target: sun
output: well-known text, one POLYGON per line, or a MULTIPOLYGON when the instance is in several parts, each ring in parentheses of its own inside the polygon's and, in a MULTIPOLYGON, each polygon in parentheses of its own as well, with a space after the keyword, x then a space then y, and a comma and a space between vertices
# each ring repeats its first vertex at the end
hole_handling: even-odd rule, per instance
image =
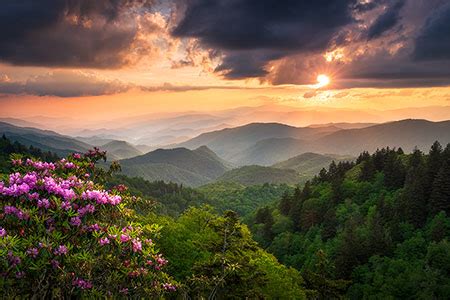
POLYGON ((317 76, 317 84, 315 85, 317 88, 321 88, 326 86, 330 84, 330 79, 327 75, 323 74, 321 74, 317 76))

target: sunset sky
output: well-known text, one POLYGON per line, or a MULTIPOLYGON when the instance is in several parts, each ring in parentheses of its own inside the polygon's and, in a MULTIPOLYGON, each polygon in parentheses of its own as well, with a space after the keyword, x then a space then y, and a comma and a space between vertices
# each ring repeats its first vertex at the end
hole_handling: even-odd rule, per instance
POLYGON ((345 110, 379 111, 428 106, 426 117, 434 119, 450 118, 450 99, 450 2, 446 0, 284 0, 62 0, 8 0, 1 3, 0 16, 0 117, 21 117, 44 116, 93 122, 135 115, 196 111, 211 112, 244 106, 291 107, 298 109, 333 109, 345 119, 345 110))

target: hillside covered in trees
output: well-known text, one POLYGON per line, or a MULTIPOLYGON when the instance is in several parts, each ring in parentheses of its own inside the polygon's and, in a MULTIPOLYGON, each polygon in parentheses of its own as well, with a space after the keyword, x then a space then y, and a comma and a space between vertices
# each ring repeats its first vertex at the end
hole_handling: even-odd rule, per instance
POLYGON ((406 154, 400 149, 381 149, 372 154, 363 152, 354 163, 344 162, 332 163, 328 170, 323 169, 314 179, 292 193, 285 193, 277 204, 258 209, 250 222, 250 227, 255 234, 255 239, 284 264, 296 268, 303 275, 307 288, 318 291, 320 298, 326 299, 345 295, 350 298, 357 299, 373 297, 379 299, 401 298, 444 299, 450 296, 450 144, 444 148, 436 141, 427 155, 416 149, 412 154, 406 154))
MULTIPOLYGON (((134 178, 110 173, 118 167, 113 164, 110 171, 89 169, 97 188, 104 186, 107 192, 120 192, 123 198, 128 199, 127 209, 114 214, 120 224, 138 224, 144 228, 143 234, 157 243, 160 252, 168 262, 164 269, 168 282, 165 297, 180 297, 230 299, 252 298, 271 299, 396 298, 446 298, 450 293, 450 195, 450 144, 443 148, 437 141, 426 154, 418 150, 406 155, 402 149, 381 149, 372 154, 364 152, 353 162, 333 162, 310 181, 296 187, 280 184, 269 184, 246 186, 237 183, 217 182, 196 188, 160 181, 150 182, 141 178, 134 178)), ((1 141, 2 180, 6 185, 13 177, 6 175, 19 167, 9 164, 10 159, 18 160, 33 157, 54 162, 55 166, 67 166, 63 176, 79 176, 92 165, 71 156, 66 160, 61 160, 54 154, 31 147, 27 147, 3 137, 1 141)), ((22 296, 19 287, 35 276, 27 247, 10 253, 24 261, 22 265, 15 265, 20 278, 9 278, 0 282, 3 289, 22 296), (20 277, 29 271, 31 277, 20 277)), ((0 218, 2 229, 8 228, 0 243, 1 251, 6 253, 21 235, 11 236, 28 220, 21 220, 18 228, 12 215, 0 218)), ((93 273, 87 275, 69 295, 104 295, 105 290, 95 290, 88 284, 92 281, 104 288, 103 282, 93 273)), ((3 191, 2 199, 23 206, 22 196, 11 196, 3 191)), ((102 265, 108 263, 89 255, 92 265, 102 265)), ((1 262, 5 268, 11 267, 11 256, 1 262)), ((23 207, 21 212, 33 215, 36 210, 23 207)), ((74 225, 61 223, 62 232, 66 231, 74 225)), ((49 231, 35 233, 49 239, 49 231)), ((66 240, 63 235, 56 237, 60 242, 66 240)), ((76 211, 68 211, 69 216, 76 216, 76 211)), ((72 259, 86 259, 76 254, 72 259)), ((31 240, 24 240, 22 246, 28 245, 31 240)), ((151 295, 141 290, 139 295, 151 295)), ((86 182, 86 189, 90 189, 90 183, 86 182)), ((55 296, 61 291, 52 291, 55 296)), ((66 268, 77 268, 68 264, 66 268)), ((151 293, 162 292, 152 289, 151 293)), ((52 273, 47 276, 60 276, 52 273)))
POLYGON ((162 299, 179 298, 239 299, 243 297, 305 299, 308 292, 303 286, 303 279, 297 270, 282 265, 254 241, 248 227, 240 221, 236 213, 228 210, 218 215, 211 207, 191 208, 179 212, 192 205, 170 207, 171 195, 178 195, 172 199, 196 199, 198 207, 202 204, 195 191, 178 185, 112 176, 118 165, 113 164, 109 170, 94 167, 98 160, 106 160, 105 153, 96 149, 85 154, 75 153, 63 159, 47 154, 55 162, 43 162, 31 156, 48 157, 45 153, 2 138, 2 149, 13 153, 6 159, 6 155, 1 156, 1 163, 12 158, 12 162, 0 175, 0 197, 1 201, 0 230, 0 266, 2 273, 0 280, 0 298, 26 298, 34 296, 40 298, 116 298, 121 297, 162 299), (154 210, 156 203, 150 196, 168 201, 162 204, 167 211, 163 213, 154 210), (134 192, 138 192, 143 198, 137 198, 134 192), (168 212, 177 215, 173 217, 167 216, 168 212), (122 183, 131 184, 129 188, 122 183))

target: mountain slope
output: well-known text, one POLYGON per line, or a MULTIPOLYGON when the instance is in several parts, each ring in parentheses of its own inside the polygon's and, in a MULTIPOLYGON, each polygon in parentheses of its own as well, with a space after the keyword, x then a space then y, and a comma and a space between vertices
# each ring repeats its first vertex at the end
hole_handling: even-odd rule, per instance
POLYGON ((28 127, 20 127, 9 124, 8 123, 0 122, 0 134, 4 134, 8 138, 13 141, 17 141, 27 146, 31 146, 37 147, 45 151, 50 151, 62 156, 66 155, 73 152, 84 152, 93 147, 90 145, 67 136, 62 135, 52 131, 39 129, 28 127))
POLYGON ((298 176, 296 171, 288 169, 281 169, 269 167, 265 167, 256 165, 249 166, 245 166, 228 171, 217 179, 217 182, 226 182, 237 183, 241 184, 245 186, 257 185, 266 183, 279 184, 283 183, 290 184, 297 184, 299 180, 299 176, 298 176))
POLYGON ((377 148, 388 147, 402 147, 404 151, 409 152, 416 147, 422 150, 427 150, 432 143, 437 140, 444 144, 450 143, 450 121, 434 122, 423 120, 408 119, 399 121, 386 123, 360 129, 354 129, 342 130, 328 135, 321 138, 316 141, 317 146, 323 151, 328 148, 328 152, 340 154, 347 154, 356 155, 363 151, 374 152, 377 148))
MULTIPOLYGON (((400 121, 386 123, 358 129, 344 129, 309 140, 294 138, 271 138, 262 140, 256 143, 252 146, 238 153, 233 153, 234 161, 238 164, 248 164, 271 165, 278 162, 306 152, 313 152, 323 154, 330 153, 355 156, 364 151, 374 152, 377 148, 388 147, 402 147, 404 151, 409 152, 413 150, 416 146, 422 150, 426 150, 433 142, 437 140, 444 144, 450 143, 450 121, 436 122, 432 122, 424 120, 413 120, 409 119, 400 121)), ((228 147, 233 148, 232 143, 228 147)))
POLYGON ((275 164, 271 167, 283 169, 292 169, 298 172, 302 176, 307 176, 312 177, 320 172, 321 168, 327 168, 333 160, 336 162, 346 160, 352 160, 354 157, 347 156, 343 156, 328 154, 324 155, 315 153, 308 152, 296 156, 284 161, 275 164))
POLYGON ((201 147, 194 150, 190 150, 185 148, 163 149, 158 149, 143 155, 118 161, 122 168, 122 174, 133 176, 139 176, 151 181, 158 180, 170 181, 191 186, 197 186, 205 184, 214 180, 230 169, 230 165, 219 158, 216 154, 206 147, 201 147))
POLYGON ((114 157, 114 159, 123 159, 130 158, 144 154, 132 145, 127 142, 114 140, 99 147, 102 150, 107 151, 107 155, 108 159, 110 159, 110 155, 114 157))
POLYGON ((271 138, 293 138, 309 140, 318 138, 322 136, 339 130, 339 128, 333 127, 307 128, 309 127, 295 127, 277 123, 252 123, 243 126, 205 133, 178 145, 180 147, 185 147, 191 149, 197 148, 203 145, 207 146, 220 156, 228 161, 242 165, 249 163, 240 161, 237 155, 249 148, 259 141, 271 138))

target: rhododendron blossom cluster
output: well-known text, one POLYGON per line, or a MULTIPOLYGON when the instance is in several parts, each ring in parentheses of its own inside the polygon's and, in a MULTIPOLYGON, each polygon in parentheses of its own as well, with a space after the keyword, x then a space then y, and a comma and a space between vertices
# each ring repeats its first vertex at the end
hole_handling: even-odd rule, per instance
POLYGON ((153 233, 143 230, 139 224, 132 223, 131 217, 134 212, 126 206, 138 200, 125 193, 127 189, 123 185, 106 191, 102 185, 91 180, 99 177, 100 171, 95 168, 96 161, 103 159, 106 154, 95 149, 84 155, 77 153, 55 163, 49 163, 28 159, 16 158, 12 160, 13 172, 0 180, 0 199, 1 203, 0 216, 0 285, 3 295, 22 297, 34 295, 40 298, 53 297, 69 297, 73 295, 109 296, 123 294, 140 297, 157 296, 168 291, 173 291, 176 287, 170 277, 160 270, 167 262, 157 251, 151 237, 153 233))

